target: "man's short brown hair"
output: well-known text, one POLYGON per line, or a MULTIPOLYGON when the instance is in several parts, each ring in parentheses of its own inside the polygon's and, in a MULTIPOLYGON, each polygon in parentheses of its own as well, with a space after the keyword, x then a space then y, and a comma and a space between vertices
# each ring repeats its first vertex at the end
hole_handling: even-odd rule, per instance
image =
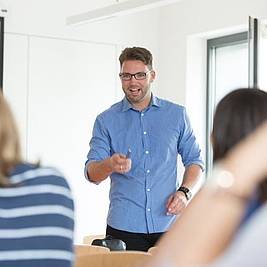
POLYGON ((142 61, 145 65, 147 65, 150 70, 152 70, 152 64, 153 58, 151 52, 145 48, 141 47, 133 47, 129 48, 125 48, 122 52, 119 58, 120 64, 121 67, 123 63, 123 62, 127 60, 138 60, 142 61))

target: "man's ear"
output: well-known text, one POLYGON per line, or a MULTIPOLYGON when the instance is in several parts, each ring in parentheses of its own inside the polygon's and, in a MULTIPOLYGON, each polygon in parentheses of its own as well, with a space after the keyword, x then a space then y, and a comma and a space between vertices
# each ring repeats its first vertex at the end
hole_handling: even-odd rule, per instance
POLYGON ((151 78, 152 76, 151 82, 153 82, 156 77, 156 74, 154 70, 152 70, 151 73, 151 78))

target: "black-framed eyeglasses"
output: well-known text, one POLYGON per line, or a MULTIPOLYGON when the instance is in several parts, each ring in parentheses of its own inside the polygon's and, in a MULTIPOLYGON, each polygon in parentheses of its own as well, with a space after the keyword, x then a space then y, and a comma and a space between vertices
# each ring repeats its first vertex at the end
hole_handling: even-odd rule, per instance
POLYGON ((148 73, 149 73, 153 70, 150 70, 146 72, 138 72, 134 74, 128 73, 120 73, 119 76, 121 79, 121 80, 126 81, 130 81, 132 78, 133 77, 137 80, 142 80, 146 79, 148 73))

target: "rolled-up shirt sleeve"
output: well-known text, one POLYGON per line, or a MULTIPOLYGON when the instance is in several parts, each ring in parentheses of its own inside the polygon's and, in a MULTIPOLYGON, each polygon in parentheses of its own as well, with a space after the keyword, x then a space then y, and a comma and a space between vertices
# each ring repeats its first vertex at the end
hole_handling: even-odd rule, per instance
POLYGON ((95 123, 94 124, 92 137, 89 144, 90 147, 85 164, 84 172, 85 178, 92 182, 89 177, 87 172, 88 166, 91 162, 96 161, 100 161, 110 157, 110 138, 107 130, 106 130, 102 119, 100 114, 96 119, 95 123))
POLYGON ((193 164, 199 165, 201 168, 203 172, 204 170, 204 165, 203 161, 201 157, 201 151, 197 142, 187 114, 185 108, 183 108, 182 116, 180 122, 179 129, 180 127, 180 136, 177 149, 178 149, 178 153, 181 155, 182 161, 185 167, 186 167, 193 164))

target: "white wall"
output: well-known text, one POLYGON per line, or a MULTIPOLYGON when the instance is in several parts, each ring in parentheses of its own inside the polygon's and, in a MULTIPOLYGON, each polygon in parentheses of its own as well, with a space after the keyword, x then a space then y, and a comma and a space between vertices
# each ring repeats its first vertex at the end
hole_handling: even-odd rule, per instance
POLYGON ((112 44, 137 44, 147 46, 152 49, 154 53, 157 53, 157 33, 156 29, 158 24, 158 17, 159 9, 154 9, 136 14, 129 15, 93 23, 89 23, 76 26, 66 26, 66 17, 82 12, 88 11, 90 6, 96 1, 86 1, 80 0, 74 1, 56 0, 58 1, 48 0, 13 0, 7 1, 8 14, 6 22, 6 32, 27 34, 79 40, 85 40, 95 42, 100 42, 112 44))
POLYGON ((247 30, 248 15, 261 18, 267 18, 267 1, 265 0, 199 0, 186 0, 163 8, 160 15, 159 42, 160 51, 159 58, 160 66, 159 70, 160 74, 159 91, 161 95, 186 106, 194 129, 203 150, 205 150, 205 126, 206 84, 206 39, 229 34, 243 30, 247 30))
POLYGON ((83 176, 83 169, 94 120, 97 114, 122 97, 118 76, 118 56, 122 47, 136 45, 145 46, 151 49, 156 59, 158 50, 157 41, 158 10, 147 11, 142 13, 96 23, 72 27, 64 25, 67 16, 82 12, 87 10, 84 4, 91 1, 70 1, 14 0, 7 2, 8 15, 5 21, 4 92, 15 112, 21 133, 23 150, 26 159, 33 161, 40 159, 43 164, 55 166, 65 174, 73 190, 76 212, 76 242, 81 242, 83 236, 90 234, 99 234, 105 231, 108 202, 109 180, 98 186, 88 183, 83 176))

